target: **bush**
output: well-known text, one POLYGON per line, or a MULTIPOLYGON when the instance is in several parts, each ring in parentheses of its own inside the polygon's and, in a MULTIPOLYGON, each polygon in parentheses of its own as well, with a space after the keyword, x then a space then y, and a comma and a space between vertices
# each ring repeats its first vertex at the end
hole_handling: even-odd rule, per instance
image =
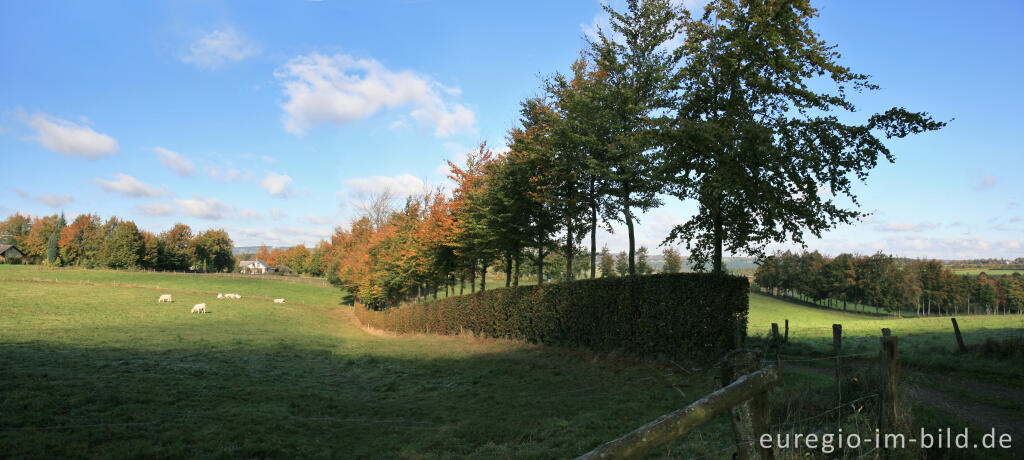
POLYGON ((530 342, 587 349, 602 352, 617 351, 638 356, 681 358, 707 362, 717 358, 732 348, 736 329, 745 335, 748 310, 748 280, 744 277, 686 273, 583 280, 524 287, 497 289, 377 311, 356 304, 356 315, 363 324, 380 329, 401 333, 457 334, 465 330, 491 337, 524 339, 530 342))

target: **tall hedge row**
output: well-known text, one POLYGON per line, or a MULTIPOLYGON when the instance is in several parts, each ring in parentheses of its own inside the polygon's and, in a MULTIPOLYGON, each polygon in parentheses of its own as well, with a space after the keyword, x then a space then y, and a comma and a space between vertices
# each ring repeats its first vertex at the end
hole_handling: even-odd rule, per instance
POLYGON ((357 304, 355 310, 358 319, 367 326, 400 333, 456 334, 466 330, 492 337, 525 339, 532 342, 602 351, 617 351, 639 356, 664 356, 706 361, 714 359, 732 348, 736 328, 745 334, 748 311, 748 280, 744 277, 686 273, 584 280, 514 288, 502 288, 377 311, 357 304))

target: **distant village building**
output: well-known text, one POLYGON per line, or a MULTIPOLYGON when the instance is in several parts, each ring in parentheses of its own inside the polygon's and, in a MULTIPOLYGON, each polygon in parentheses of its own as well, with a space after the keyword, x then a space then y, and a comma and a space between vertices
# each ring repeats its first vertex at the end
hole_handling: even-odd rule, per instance
POLYGON ((0 244, 0 263, 5 263, 9 261, 17 260, 24 257, 24 253, 14 246, 9 244, 0 244))
POLYGON ((267 263, 259 259, 255 259, 251 260, 243 260, 238 263, 240 273, 253 274, 260 274, 273 273, 274 271, 267 263))

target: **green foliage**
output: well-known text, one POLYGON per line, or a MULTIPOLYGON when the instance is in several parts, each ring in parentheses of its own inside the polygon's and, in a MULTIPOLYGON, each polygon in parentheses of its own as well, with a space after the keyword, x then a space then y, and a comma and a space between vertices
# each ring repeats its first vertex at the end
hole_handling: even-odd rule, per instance
POLYGON ((121 269, 138 267, 143 249, 143 238, 137 226, 132 221, 120 221, 115 218, 111 218, 106 225, 107 235, 104 240, 101 252, 103 261, 107 267, 121 269))
POLYGON ((524 287, 497 289, 383 310, 371 310, 357 304, 355 313, 364 324, 377 328, 402 333, 456 334, 465 329, 491 337, 517 338, 545 344, 582 348, 602 352, 618 351, 639 356, 667 356, 707 362, 732 348, 736 327, 745 332, 748 306, 746 278, 705 274, 661 274, 641 277, 602 278, 524 287))
POLYGON ((234 268, 235 260, 233 253, 233 243, 225 230, 208 230, 195 237, 192 242, 191 247, 195 255, 196 268, 204 271, 221 272, 228 272, 234 268))
POLYGON ((47 244, 46 260, 48 264, 53 265, 57 259, 59 254, 59 247, 58 243, 59 241, 58 232, 54 232, 50 234, 47 244))
POLYGON ((628 258, 626 252, 622 251, 615 256, 614 262, 615 270, 617 276, 629 276, 629 263, 628 258))
POLYGON ((808 1, 768 2, 749 0, 717 0, 710 3, 701 17, 683 21, 687 38, 680 50, 686 57, 672 145, 665 153, 664 169, 679 198, 696 198, 700 208, 695 216, 672 230, 669 240, 684 240, 697 267, 711 259, 714 271, 722 271, 722 252, 761 255, 768 243, 792 241, 803 244, 805 234, 820 237, 823 231, 858 220, 862 213, 844 207, 847 200, 858 203, 852 189, 853 179, 865 180, 880 158, 892 162, 895 158, 881 138, 890 139, 942 128, 946 124, 932 120, 928 115, 895 108, 868 117, 863 125, 842 123, 855 108, 848 98, 849 88, 858 91, 878 89, 867 77, 839 64, 839 51, 821 40, 810 25, 817 12, 808 1))
POLYGON ((668 247, 663 252, 664 263, 662 267, 662 273, 680 273, 682 266, 682 259, 679 251, 674 248, 668 247))
POLYGON ((615 258, 611 254, 606 244, 602 249, 599 256, 599 264, 601 275, 601 277, 611 277, 616 275, 615 258))

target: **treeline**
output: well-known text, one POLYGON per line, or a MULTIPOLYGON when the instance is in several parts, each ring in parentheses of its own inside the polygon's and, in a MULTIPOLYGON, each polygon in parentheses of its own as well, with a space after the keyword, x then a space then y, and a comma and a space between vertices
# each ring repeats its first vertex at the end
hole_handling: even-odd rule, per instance
POLYGON ((303 274, 321 278, 329 266, 331 255, 331 246, 329 242, 321 241, 312 251, 300 244, 287 248, 280 248, 268 249, 266 245, 262 245, 252 257, 258 258, 277 270, 278 274, 303 274))
MULTIPOLYGON (((482 145, 461 165, 449 164, 450 178, 457 184, 450 195, 440 190, 409 199, 398 211, 368 205, 364 216, 333 236, 338 282, 366 305, 378 308, 466 283, 483 286, 492 261, 499 260, 508 285, 516 285, 525 265, 535 266, 539 283, 545 281, 549 262, 558 254, 567 279, 576 279, 580 256, 590 258, 582 276, 595 278, 598 270, 597 229, 621 222, 629 239, 622 274, 638 275, 635 230, 637 215, 660 206, 663 193, 694 202, 697 214, 668 231, 665 241, 686 243, 692 264, 724 274, 723 253, 760 255, 768 242, 801 241, 805 232, 816 235, 837 225, 856 221, 862 214, 841 204, 852 195, 852 178, 863 180, 880 159, 894 160, 883 140, 940 129, 945 125, 924 114, 897 107, 869 116, 862 125, 841 123, 854 108, 846 89, 877 90, 867 77, 838 63, 839 54, 810 28, 817 11, 808 2, 712 1, 696 16, 669 0, 630 0, 622 12, 605 5, 610 25, 591 36, 568 74, 556 73, 542 80, 537 96, 522 101, 518 124, 507 133, 509 152, 497 155, 482 145)), ((604 257, 605 274, 613 273, 604 257)))
POLYGON ((774 295, 802 296, 817 302, 826 302, 831 306, 841 305, 845 310, 849 302, 870 306, 888 311, 914 311, 919 315, 1024 312, 1024 276, 1017 274, 1011 276, 989 277, 983 273, 976 276, 955 274, 950 268, 935 260, 901 260, 880 253, 869 256, 843 254, 833 257, 824 256, 817 252, 794 253, 787 251, 764 258, 755 272, 754 281, 757 286, 768 290, 774 295))
POLYGON ((68 224, 63 214, 32 218, 16 213, 0 223, 0 241, 13 245, 25 253, 24 262, 61 266, 74 266, 90 268, 141 269, 216 272, 232 271, 235 265, 232 240, 224 230, 208 230, 195 235, 188 225, 180 223, 159 235, 141 229, 132 221, 110 216, 105 222, 96 214, 81 214, 68 224))

